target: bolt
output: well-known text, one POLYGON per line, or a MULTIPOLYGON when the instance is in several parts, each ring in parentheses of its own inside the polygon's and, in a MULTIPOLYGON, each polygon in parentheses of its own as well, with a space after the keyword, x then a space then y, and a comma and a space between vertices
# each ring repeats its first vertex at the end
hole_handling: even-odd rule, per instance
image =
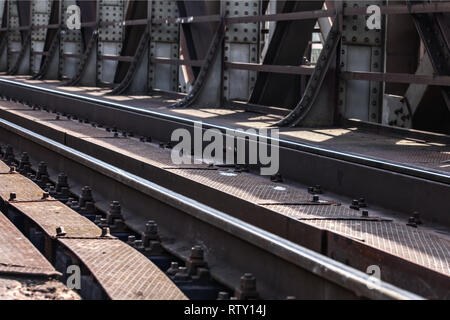
POLYGON ((25 169, 30 168, 31 165, 28 154, 27 152, 23 152, 20 159, 18 169, 20 173, 24 174, 28 171, 25 169))
POLYGON ((103 218, 100 218, 99 225, 99 227, 104 228, 102 227, 107 227, 109 226, 107 222, 107 219, 103 218))
POLYGON ((159 241, 158 230, 158 226, 156 222, 152 220, 151 220, 146 223, 145 230, 142 235, 143 243, 146 248, 150 246, 150 242, 153 241, 159 241))
POLYGON ((201 246, 197 245, 193 247, 192 247, 191 251, 190 258, 193 259, 203 260, 204 256, 204 252, 201 246))
POLYGON ((409 217, 407 225, 412 227, 417 228, 417 224, 415 218, 413 217, 409 217))
POLYGON ((281 174, 280 173, 276 173, 276 174, 271 176, 270 179, 273 182, 283 182, 283 179, 281 174))
POLYGON ((6 164, 9 165, 13 163, 14 161, 14 155, 12 146, 8 145, 7 144, 6 149, 3 158, 4 159, 6 164))
POLYGON ((86 202, 90 202, 94 203, 94 200, 92 194, 92 189, 88 186, 84 186, 82 189, 81 196, 79 202, 79 206, 81 207, 85 207, 86 203, 86 202))
POLYGON ((368 217, 369 215, 368 211, 367 210, 363 210, 362 213, 362 217, 368 217))
POLYGON ((185 281, 189 279, 189 275, 186 267, 179 267, 177 272, 174 276, 174 281, 185 281))
POLYGON ((12 192, 10 194, 9 201, 14 201, 16 198, 16 193, 12 192))
POLYGON ((16 167, 14 166, 10 166, 9 173, 15 173, 16 171, 16 167))
POLYGON ((123 218, 121 214, 121 206, 119 202, 120 201, 112 201, 110 204, 110 208, 108 212, 107 213, 107 218, 108 224, 113 224, 115 219, 116 220, 119 219, 123 220, 123 218))
POLYGON ((43 176, 44 176, 48 177, 47 166, 47 164, 43 161, 41 161, 38 166, 38 169, 36 175, 36 180, 44 182, 43 181, 43 176))
POLYGON ((45 200, 43 199, 48 199, 50 195, 49 192, 43 192, 43 194, 41 199, 45 200))
POLYGON ((241 277, 240 282, 240 289, 236 291, 236 297, 240 300, 256 299, 260 298, 256 290, 256 278, 250 273, 246 273, 241 277))
POLYGON ((250 273, 246 273, 241 277, 240 281, 241 279, 240 285, 242 290, 249 291, 257 290, 256 289, 256 278, 250 273))
POLYGON ((62 172, 58 174, 58 178, 56 186, 56 192, 61 192, 64 187, 68 189, 68 177, 64 174, 66 173, 62 172))
POLYGON ((170 267, 166 272, 169 276, 174 276, 177 272, 179 267, 178 262, 171 262, 171 266, 170 267))
POLYGON ((317 195, 313 195, 312 203, 313 202, 319 202, 319 196, 317 195))
POLYGON ((352 200, 352 205, 351 203, 350 208, 355 210, 359 210, 359 201, 357 199, 353 199, 355 200, 352 200))
POLYGON ((227 292, 220 292, 219 291, 217 300, 230 300, 229 293, 227 292))
POLYGON ((204 252, 203 248, 199 245, 196 245, 192 247, 189 259, 186 262, 186 266, 190 275, 193 275, 197 273, 198 268, 205 268, 207 267, 207 263, 204 259, 204 252))
POLYGON ((127 244, 129 244, 130 246, 134 246, 135 240, 136 242, 136 237, 134 235, 130 235, 129 237, 128 235, 127 244))
POLYGON ((101 221, 102 217, 101 215, 95 215, 95 218, 94 223, 97 225, 99 225, 101 221))
POLYGON ((110 231, 109 227, 103 227, 102 230, 101 237, 111 237, 110 231))
POLYGON ((56 228, 56 235, 59 237, 64 236, 68 233, 66 233, 64 227, 62 226, 60 226, 56 228))
POLYGON ((357 201, 359 202, 359 207, 367 207, 367 203, 365 202, 365 198, 361 198, 357 201))
POLYGON ((420 215, 420 213, 416 211, 413 214, 413 216, 417 225, 419 225, 423 223, 421 220, 420 215))

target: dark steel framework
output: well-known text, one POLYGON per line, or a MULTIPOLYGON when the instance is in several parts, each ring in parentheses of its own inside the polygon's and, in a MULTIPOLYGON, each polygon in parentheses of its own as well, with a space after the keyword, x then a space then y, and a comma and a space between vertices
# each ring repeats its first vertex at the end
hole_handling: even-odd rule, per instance
MULTIPOLYGON (((9 0, 1 4, 2 22, 0 30, 0 68, 10 74, 32 74, 35 79, 67 79, 66 84, 110 87, 112 94, 175 92, 186 95, 172 107, 203 106, 228 107, 240 100, 252 105, 276 106, 283 109, 284 119, 279 122, 279 126, 316 126, 337 124, 348 118, 357 118, 364 121, 411 127, 411 119, 415 112, 409 97, 391 97, 385 85, 389 83, 401 83, 440 87, 446 105, 450 111, 449 91, 450 81, 450 1, 265 1, 259 0, 237 1, 148 1, 100 0, 96 1, 52 0, 41 1, 25 0, 9 0), (386 54, 389 18, 401 15, 413 21, 425 49, 422 55, 430 57, 432 68, 427 74, 388 72, 392 56, 386 54), (370 4, 378 5, 382 16, 380 30, 369 30, 365 24, 372 12, 367 9, 370 4), (311 63, 312 35, 317 21, 319 27, 322 49, 316 63, 311 63), (80 7, 81 30, 69 30, 65 22, 72 13, 69 9, 74 4, 80 7)), ((411 50, 419 51, 419 44, 415 43, 411 50)))

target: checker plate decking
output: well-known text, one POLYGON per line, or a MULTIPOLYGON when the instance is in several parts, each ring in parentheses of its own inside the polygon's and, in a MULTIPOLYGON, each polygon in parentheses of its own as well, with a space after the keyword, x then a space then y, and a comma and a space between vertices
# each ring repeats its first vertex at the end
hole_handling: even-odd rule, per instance
POLYGON ((3 173, 8 173, 10 171, 10 167, 6 164, 4 162, 0 161, 0 174, 3 173))
POLYGON ((29 274, 47 276, 60 275, 53 267, 40 253, 26 237, 2 214, 0 212, 0 273, 13 274, 29 274))
POLYGON ((43 229, 43 231, 52 237, 56 237, 56 227, 63 226, 67 237, 97 237, 101 235, 101 229, 89 220, 71 209, 59 201, 42 201, 38 202, 12 202, 11 205, 28 217, 43 229))
POLYGON ((10 197, 10 193, 14 192, 16 195, 15 201, 36 201, 41 200, 44 192, 40 187, 27 178, 17 173, 10 174, 0 174, 0 196, 3 200, 7 201, 10 197))
POLYGON ((111 299, 126 300, 182 300, 186 299, 185 295, 176 287, 174 283, 147 258, 133 248, 117 239, 75 239, 63 238, 59 240, 81 260, 101 284, 107 294, 111 299))

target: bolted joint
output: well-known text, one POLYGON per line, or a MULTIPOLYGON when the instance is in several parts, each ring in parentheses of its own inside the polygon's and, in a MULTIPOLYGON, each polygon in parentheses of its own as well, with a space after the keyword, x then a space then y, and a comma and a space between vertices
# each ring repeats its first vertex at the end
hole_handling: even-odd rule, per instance
POLYGON ((23 152, 20 159, 19 163, 18 170, 20 173, 25 175, 29 172, 31 167, 31 163, 27 152, 23 152))
POLYGON ((145 248, 149 246, 150 241, 159 241, 160 239, 158 233, 158 226, 156 222, 152 220, 149 220, 146 224, 144 232, 142 233, 142 237, 144 244, 145 248))
POLYGON ((355 210, 359 210, 360 206, 359 208, 359 201, 357 199, 353 199, 355 200, 352 200, 352 205, 351 203, 350 208, 355 210))
POLYGON ((194 245, 196 246, 192 247, 190 256, 186 262, 186 265, 189 275, 193 275, 197 274, 197 269, 200 268, 207 268, 207 264, 204 258, 204 252, 203 248, 199 245, 194 245))
POLYGON ((171 262, 171 264, 169 268, 169 269, 166 270, 166 274, 170 276, 175 276, 175 275, 178 271, 179 266, 178 262, 171 262))
POLYGON ((153 255, 161 255, 165 252, 161 244, 159 235, 158 234, 158 226, 156 222, 152 220, 151 220, 146 223, 145 231, 142 234, 142 239, 145 250, 146 255, 150 256, 153 255))
POLYGON ((110 233, 110 229, 108 227, 104 227, 102 228, 101 237, 104 238, 112 238, 111 234, 110 233))
POLYGON ((250 273, 245 273, 240 279, 240 288, 236 291, 236 295, 237 299, 242 300, 258 299, 259 298, 259 294, 257 293, 256 286, 256 278, 250 273))
POLYGON ((281 182, 279 183, 283 182, 283 179, 281 174, 280 173, 276 173, 276 174, 271 176, 270 179, 273 182, 281 182))
POLYGON ((95 202, 92 195, 92 189, 88 186, 84 186, 82 189, 81 195, 79 201, 79 206, 82 208, 86 206, 86 202, 88 202, 95 203, 95 202))
POLYGON ((106 218, 109 225, 114 225, 115 221, 118 220, 124 220, 122 215, 121 212, 121 206, 119 202, 120 201, 112 201, 110 204, 110 206, 109 210, 106 215, 106 218))
POLYGON ((129 235, 131 236, 128 236, 127 243, 129 245, 133 247, 134 247, 136 239, 137 238, 133 235, 129 235))
POLYGON ((418 227, 416 220, 414 216, 411 216, 411 218, 410 216, 406 225, 409 226, 416 228, 418 227))
POLYGON ((190 277, 188 273, 188 271, 186 267, 179 267, 177 271, 173 277, 173 281, 176 283, 184 282, 188 282, 190 281, 190 277))
POLYGON ((68 179, 67 175, 63 172, 59 173, 58 175, 56 187, 56 191, 57 193, 61 193, 63 188, 67 188, 68 190, 69 186, 68 183, 68 179))

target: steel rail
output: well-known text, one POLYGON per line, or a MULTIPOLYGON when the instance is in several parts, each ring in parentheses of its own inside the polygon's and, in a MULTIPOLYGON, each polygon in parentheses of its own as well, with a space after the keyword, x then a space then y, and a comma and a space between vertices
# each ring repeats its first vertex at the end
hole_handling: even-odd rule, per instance
MULTIPOLYGON (((450 188, 450 176, 444 172, 433 171, 360 155, 347 153, 285 139, 284 137, 277 139, 279 145, 280 173, 286 178, 308 185, 319 184, 326 187, 327 191, 352 198, 364 197, 371 203, 403 214, 407 217, 415 211, 422 212, 424 216, 438 224, 450 226, 450 217, 442 211, 450 188), (401 190, 409 190, 409 192, 398 192, 401 190)), ((82 119, 88 119, 92 122, 128 131, 133 131, 134 134, 152 138, 164 142, 168 141, 174 129, 184 128, 193 134, 195 124, 200 121, 181 116, 166 114, 153 110, 146 110, 122 104, 41 87, 0 78, 0 94, 9 97, 67 114, 75 114, 82 119)), ((43 125, 13 114, 5 110, 0 111, 3 118, 53 137, 43 125)), ((214 128, 227 135, 246 135, 242 130, 206 122, 202 124, 204 130, 214 128)), ((106 157, 101 159, 108 162, 114 162, 116 158, 106 157)), ((276 138, 265 137, 271 144, 276 138)), ((249 134, 257 139, 265 136, 249 134)), ((85 152, 92 153, 91 149, 86 147, 85 152)), ((119 162, 114 164, 118 166, 124 166, 119 162)), ((117 158, 124 157, 120 153, 117 158)), ((138 176, 142 174, 136 170, 138 176)))
MULTIPOLYGON (((230 237, 248 245, 254 250, 260 250, 264 253, 295 267, 307 271, 307 277, 313 278, 317 277, 327 282, 325 286, 329 295, 328 286, 336 286, 347 289, 356 297, 364 297, 374 299, 422 299, 421 297, 380 280, 375 281, 368 275, 336 261, 233 217, 138 176, 59 143, 8 121, 0 119, 0 127, 12 134, 42 147, 54 157, 63 158, 94 171, 113 180, 117 183, 125 185, 135 192, 140 192, 185 214, 204 224, 198 229, 203 231, 206 225, 209 232, 217 239, 216 243, 208 242, 210 252, 221 251, 217 248, 224 246, 223 240, 230 237)), ((243 260, 256 258, 249 252, 238 256, 243 260)), ((278 294, 280 289, 276 288, 277 292, 270 294, 268 290, 264 292, 272 298, 278 294)), ((184 230, 185 225, 180 222, 177 227, 184 230)), ((263 284, 262 288, 269 289, 270 284, 263 284)), ((303 287, 298 283, 294 283, 294 287, 303 287)), ((177 237, 187 233, 178 232, 177 237)), ((231 250, 238 250, 243 248, 227 248, 231 250)), ((225 243, 235 243, 236 240, 231 240, 225 243)), ((260 277, 258 281, 265 282, 260 277)), ((299 272, 304 277, 305 273, 299 272)), ((210 272, 214 273, 214 267, 210 272)), ((284 277, 279 275, 278 279, 284 277)), ((275 266, 280 267, 280 263, 275 266)), ((307 290, 312 290, 313 286, 307 290)))
MULTIPOLYGON (((450 175, 431 169, 423 169, 361 155, 358 155, 334 150, 295 141, 283 138, 278 138, 277 140, 280 146, 333 158, 392 171, 443 183, 450 184, 450 175)), ((37 86, 24 83, 17 81, 0 78, 0 83, 7 83, 12 85, 19 86, 65 97, 69 97, 78 100, 83 100, 88 102, 118 109, 165 119, 191 125, 199 121, 190 118, 168 114, 152 110, 144 109, 116 102, 103 100, 95 98, 83 96, 72 93, 37 86)), ((210 129, 208 128, 217 129, 223 132, 229 131, 267 139, 271 141, 276 139, 269 136, 257 135, 245 132, 242 130, 219 125, 213 123, 201 121, 203 128, 210 129)), ((20 99, 19 96, 14 98, 20 99)))

